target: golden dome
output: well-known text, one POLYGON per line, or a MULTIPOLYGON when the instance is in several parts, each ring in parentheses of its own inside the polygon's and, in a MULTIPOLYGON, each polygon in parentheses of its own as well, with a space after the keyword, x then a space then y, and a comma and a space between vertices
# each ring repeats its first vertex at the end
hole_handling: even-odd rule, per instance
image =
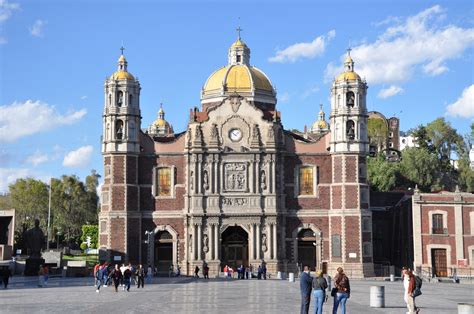
POLYGON ((325 130, 329 128, 329 126, 327 122, 323 120, 319 120, 315 122, 314 122, 312 126, 312 130, 325 130))
POLYGON ((126 62, 126 60, 123 54, 119 57, 118 62, 126 62))
POLYGON ((162 127, 169 126, 169 124, 166 120, 158 118, 153 124, 153 126, 158 127, 162 127))
POLYGON ((347 80, 352 81, 361 80, 360 76, 355 72, 351 71, 349 71, 341 74, 336 78, 336 82, 339 82, 347 80))
POLYGON ((110 79, 115 80, 133 80, 135 79, 133 75, 130 73, 126 71, 122 71, 120 70, 115 72, 111 75, 110 79))
POLYGON ((244 65, 229 65, 219 69, 210 75, 205 84, 203 90, 203 96, 215 93, 220 93, 223 86, 225 86, 225 91, 236 93, 250 93, 256 90, 260 90, 268 92, 273 92, 273 87, 270 81, 263 72, 255 67, 244 65))
POLYGON ((231 46, 231 48, 243 47, 247 48, 247 46, 240 38, 236 40, 231 46))

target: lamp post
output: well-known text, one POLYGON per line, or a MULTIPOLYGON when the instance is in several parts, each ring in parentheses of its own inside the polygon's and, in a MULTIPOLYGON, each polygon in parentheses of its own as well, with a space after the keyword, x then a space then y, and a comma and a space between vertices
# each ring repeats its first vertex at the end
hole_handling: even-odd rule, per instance
POLYGON ((148 264, 151 268, 151 256, 150 252, 151 242, 152 235, 154 234, 153 230, 151 231, 147 231, 149 230, 145 231, 145 235, 147 236, 147 240, 145 240, 145 243, 148 244, 148 264))
POLYGON ((50 227, 51 209, 51 203, 52 185, 52 178, 50 178, 49 193, 49 200, 48 211, 47 230, 47 239, 46 248, 49 252, 49 240, 51 232, 50 227))

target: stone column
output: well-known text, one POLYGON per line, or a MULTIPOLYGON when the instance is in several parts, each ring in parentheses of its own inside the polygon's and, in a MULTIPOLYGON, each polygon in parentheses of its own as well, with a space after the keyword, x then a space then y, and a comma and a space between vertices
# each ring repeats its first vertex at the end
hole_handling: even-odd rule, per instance
POLYGON ((215 224, 214 227, 214 246, 215 244, 214 250, 215 254, 214 258, 215 260, 219 259, 219 224, 215 224))
POLYGON ((208 232, 209 242, 208 246, 209 254, 209 259, 212 260, 214 259, 214 231, 213 233, 214 224, 209 224, 208 227, 208 232))
POLYGON ((256 257, 255 259, 259 260, 261 257, 261 237, 260 228, 260 224, 256 224, 256 257))
POLYGON ((192 260, 196 260, 196 225, 194 224, 192 224, 191 231, 192 239, 191 243, 192 247, 192 260))
POLYGON ((201 194, 203 193, 202 182, 202 162, 203 158, 202 154, 198 154, 197 156, 198 158, 196 178, 196 185, 195 189, 196 193, 201 194))
POLYGON ((277 259, 278 255, 277 254, 277 235, 276 224, 272 224, 271 227, 272 225, 273 236, 272 234, 273 244, 272 242, 273 248, 273 254, 272 258, 275 259, 277 259))
POLYGON ((271 182, 271 189, 270 193, 274 194, 275 192, 276 194, 276 181, 275 156, 273 153, 270 158, 270 162, 271 182))
POLYGON ((202 234, 201 229, 202 225, 200 224, 198 224, 197 227, 197 237, 198 241, 197 252, 197 260, 201 260, 202 256, 202 237, 201 239, 202 234))
POLYGON ((250 224, 249 227, 249 236, 248 234, 249 242, 249 260, 253 260, 254 258, 254 224, 250 224))

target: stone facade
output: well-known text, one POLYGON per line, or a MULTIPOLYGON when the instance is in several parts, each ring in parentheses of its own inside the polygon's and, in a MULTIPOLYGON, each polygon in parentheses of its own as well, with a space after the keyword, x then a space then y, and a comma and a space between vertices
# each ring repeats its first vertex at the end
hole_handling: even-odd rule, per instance
POLYGON ((456 272, 457 276, 468 275, 474 266, 474 194, 457 192, 445 192, 437 194, 417 192, 413 195, 413 206, 412 210, 413 224, 414 268, 427 275, 441 277, 453 276, 456 272))
MULTIPOLYGON (((183 133, 161 135, 140 131, 139 105, 118 106, 116 96, 106 96, 103 143, 104 171, 101 211, 99 217, 101 258, 128 260, 157 266, 160 272, 179 265, 183 274, 192 274, 196 266, 209 265, 211 275, 219 274, 226 263, 233 267, 241 264, 255 266, 264 263, 269 273, 296 271, 305 264, 333 273, 340 265, 355 277, 372 276, 371 229, 364 229, 362 220, 372 218, 368 209, 369 191, 366 179, 366 157, 368 152, 366 96, 367 84, 356 75, 356 79, 335 80, 332 91, 331 122, 336 128, 316 138, 304 138, 283 128, 276 106, 276 93, 267 77, 257 68, 249 66, 250 50, 240 38, 229 48, 229 65, 213 73, 206 82, 202 92, 202 111, 196 108, 190 111, 189 124, 183 133), (117 139, 117 121, 123 117, 124 134, 117 139), (356 94, 355 103, 348 106, 344 96, 356 94)), ((116 72, 106 83, 106 95, 121 91, 138 104, 140 87, 136 79, 117 79, 116 72)), ((346 72, 354 71, 351 60, 346 72)))

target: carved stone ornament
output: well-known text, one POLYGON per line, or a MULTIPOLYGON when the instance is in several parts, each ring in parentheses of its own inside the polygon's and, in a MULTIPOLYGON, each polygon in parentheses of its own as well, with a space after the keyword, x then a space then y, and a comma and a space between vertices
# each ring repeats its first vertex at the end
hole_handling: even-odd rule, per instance
POLYGON ((261 171, 260 180, 260 184, 261 190, 265 190, 267 188, 266 179, 266 174, 264 170, 261 171))
POLYGON ((257 124, 254 124, 252 132, 252 138, 253 140, 258 141, 259 139, 259 129, 257 124))
POLYGON ((217 124, 213 124, 211 128, 210 134, 211 140, 217 141, 218 139, 218 131, 217 124))
POLYGON ((188 146, 192 146, 192 131, 190 127, 188 130, 188 146))
POLYGON ((269 140, 273 140, 274 138, 274 130, 273 126, 269 126, 268 130, 267 135, 269 139, 269 140))
POLYGON ((241 101, 240 97, 233 97, 230 102, 231 102, 232 109, 234 112, 235 113, 237 112, 241 104, 241 101))
POLYGON ((206 170, 204 170, 203 177, 203 188, 206 190, 208 190, 209 186, 209 182, 208 171, 206 170))
POLYGON ((225 189, 229 191, 243 191, 246 189, 247 181, 247 173, 246 168, 247 168, 245 163, 226 163, 225 166, 225 189))
POLYGON ((200 125, 196 126, 196 130, 195 139, 197 141, 202 141, 202 131, 200 126, 198 126, 200 125))
POLYGON ((193 176, 194 178, 193 173, 193 171, 190 171, 190 180, 189 187, 190 185, 190 190, 193 190, 193 178, 194 180, 193 176))

